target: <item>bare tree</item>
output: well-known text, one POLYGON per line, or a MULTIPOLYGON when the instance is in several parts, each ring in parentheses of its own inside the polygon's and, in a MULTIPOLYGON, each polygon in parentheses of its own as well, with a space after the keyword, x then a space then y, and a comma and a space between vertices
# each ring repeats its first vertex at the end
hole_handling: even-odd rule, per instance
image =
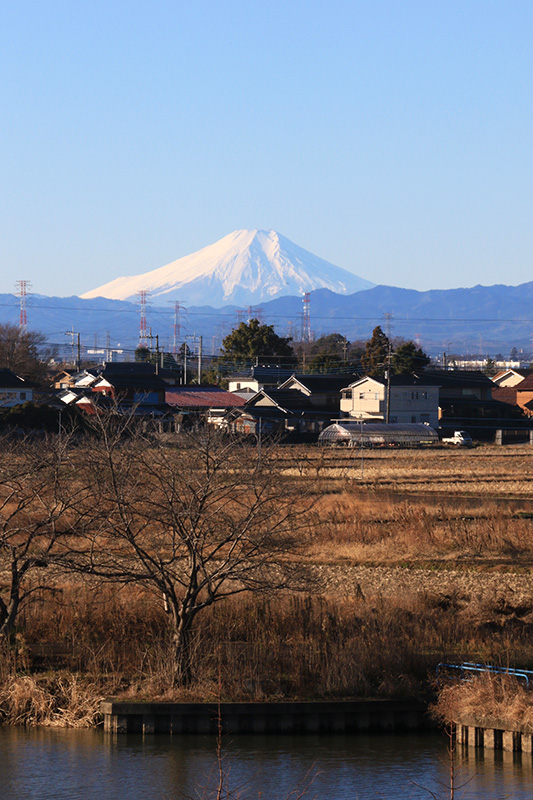
POLYGON ((78 528, 80 503, 84 490, 78 483, 74 468, 68 456, 70 440, 67 434, 34 441, 3 437, 0 447, 0 636, 9 637, 22 606, 36 590, 50 587, 48 581, 35 580, 35 574, 42 575, 42 571, 51 564, 63 549, 63 540, 78 528))
POLYGON ((273 452, 263 447, 260 460, 254 447, 224 437, 206 427, 181 437, 176 448, 135 434, 125 438, 127 423, 113 427, 97 419, 98 435, 88 446, 83 468, 90 477, 94 519, 90 534, 85 532, 84 546, 70 556, 70 566, 77 570, 124 583, 138 583, 150 588, 163 600, 172 625, 174 674, 171 683, 182 686, 191 682, 193 671, 191 637, 198 614, 207 607, 241 592, 274 592, 301 580, 301 570, 290 559, 308 524, 306 513, 309 503, 293 480, 280 474, 273 452))

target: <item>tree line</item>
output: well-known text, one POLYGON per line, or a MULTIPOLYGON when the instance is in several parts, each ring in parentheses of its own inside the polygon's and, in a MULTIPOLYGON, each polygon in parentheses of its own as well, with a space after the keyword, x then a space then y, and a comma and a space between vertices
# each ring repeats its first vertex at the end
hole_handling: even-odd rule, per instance
MULTIPOLYGON (((379 378, 389 366, 392 374, 411 373, 422 370, 431 361, 423 349, 412 342, 397 338, 389 339, 380 326, 375 327, 369 340, 351 342, 339 333, 331 333, 309 342, 293 342, 292 338, 279 336, 272 325, 262 324, 255 318, 247 322, 243 322, 224 338, 219 353, 206 359, 206 366, 202 373, 201 382, 219 384, 232 372, 250 367, 255 364, 275 365, 298 371, 323 373, 348 371, 365 373, 379 378)), ((57 355, 52 348, 46 347, 46 337, 39 333, 8 324, 0 324, 0 368, 6 368, 38 385, 44 385, 57 355)), ((141 345, 135 352, 135 360, 156 363, 168 369, 177 369, 185 357, 195 360, 185 342, 176 355, 163 351, 156 353, 141 345)), ((190 374, 195 374, 195 363, 190 363, 190 374)))

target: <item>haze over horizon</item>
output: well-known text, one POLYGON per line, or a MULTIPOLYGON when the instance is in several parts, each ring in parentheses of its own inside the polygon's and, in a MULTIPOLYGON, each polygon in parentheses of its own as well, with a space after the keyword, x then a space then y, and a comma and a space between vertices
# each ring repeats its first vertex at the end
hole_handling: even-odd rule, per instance
POLYGON ((0 34, 3 165, 0 293, 14 293, 16 280, 31 280, 33 293, 54 296, 80 295, 119 276, 141 274, 197 251, 239 229, 275 229, 320 258, 374 283, 424 290, 501 283, 515 286, 530 280, 533 228, 530 223, 533 116, 533 65, 530 42, 533 6, 524 0, 506 4, 468 0, 462 3, 383 0, 378 6, 351 0, 272 2, 266 8, 240 0, 147 4, 138 0, 76 5, 60 0, 44 4, 25 0, 4 7, 0 34))

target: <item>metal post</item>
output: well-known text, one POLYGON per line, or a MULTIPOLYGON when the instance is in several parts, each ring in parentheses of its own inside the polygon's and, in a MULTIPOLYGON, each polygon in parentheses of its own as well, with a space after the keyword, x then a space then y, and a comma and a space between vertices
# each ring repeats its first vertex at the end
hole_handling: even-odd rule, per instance
POLYGON ((363 434, 363 417, 361 417, 360 420, 361 428, 360 439, 361 461, 361 480, 363 480, 364 476, 364 457, 363 434))
POLYGON ((199 336, 198 359, 198 385, 202 384, 201 383, 202 361, 202 351, 203 339, 202 335, 199 336))
POLYGON ((391 361, 391 344, 389 340, 387 359, 386 384, 386 413, 385 421, 388 425, 390 421, 390 383, 391 361))

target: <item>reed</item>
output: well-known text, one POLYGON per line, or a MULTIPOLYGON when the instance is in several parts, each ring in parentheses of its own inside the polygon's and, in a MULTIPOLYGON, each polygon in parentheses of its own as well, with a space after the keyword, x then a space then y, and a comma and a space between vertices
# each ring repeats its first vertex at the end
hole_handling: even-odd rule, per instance
POLYGON ((525 685, 514 677, 509 675, 494 675, 486 674, 467 682, 455 682, 440 688, 437 701, 432 707, 432 712, 436 718, 446 723, 458 722, 465 717, 473 717, 490 725, 490 721, 497 720, 498 727, 503 725, 509 729, 520 729, 526 732, 533 732, 533 694, 525 685))

